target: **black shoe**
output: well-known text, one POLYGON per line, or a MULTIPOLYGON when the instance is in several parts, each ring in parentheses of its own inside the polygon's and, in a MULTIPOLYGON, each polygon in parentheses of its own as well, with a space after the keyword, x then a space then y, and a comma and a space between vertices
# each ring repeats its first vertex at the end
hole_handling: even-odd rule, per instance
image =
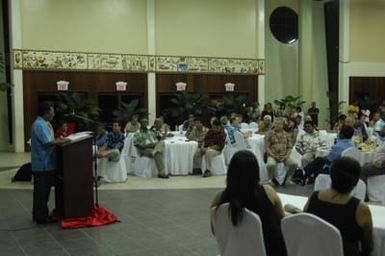
POLYGON ((47 216, 47 217, 40 219, 34 219, 34 221, 38 224, 49 224, 58 222, 58 219, 51 216, 47 216))
POLYGON ((199 168, 194 168, 192 174, 193 175, 202 175, 202 170, 199 168))
POLYGON ((164 174, 158 174, 158 178, 164 179, 168 179, 170 177, 168 175, 164 174))
POLYGON ((211 175, 211 174, 210 170, 206 170, 203 175, 204 178, 212 176, 211 175))
POLYGON ((287 181, 288 176, 286 173, 286 175, 281 186, 285 186, 286 185, 286 181, 287 181))

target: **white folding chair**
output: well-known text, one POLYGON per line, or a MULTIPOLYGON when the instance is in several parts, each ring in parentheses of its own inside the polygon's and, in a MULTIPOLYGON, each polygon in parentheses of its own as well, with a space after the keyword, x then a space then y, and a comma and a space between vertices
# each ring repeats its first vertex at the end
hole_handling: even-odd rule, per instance
POLYGON ((339 230, 331 224, 312 214, 306 213, 297 213, 299 214, 290 215, 282 219, 281 224, 282 231, 288 253, 288 256, 343 256, 343 247, 342 238, 339 230))
POLYGON ((244 213, 242 221, 238 226, 233 226, 229 212, 229 204, 225 203, 216 208, 212 208, 210 213, 211 221, 221 256, 235 256, 239 255, 246 256, 265 256, 266 254, 263 236, 261 220, 258 215, 244 208, 244 213))
MULTIPOLYGON (((314 187, 314 191, 318 191, 328 189, 331 187, 331 179, 329 174, 319 174, 316 179, 315 182, 314 187)), ((366 200, 365 199, 366 190, 366 186, 364 182, 360 179, 359 179, 357 184, 353 190, 352 189, 351 195, 362 201, 366 200)))

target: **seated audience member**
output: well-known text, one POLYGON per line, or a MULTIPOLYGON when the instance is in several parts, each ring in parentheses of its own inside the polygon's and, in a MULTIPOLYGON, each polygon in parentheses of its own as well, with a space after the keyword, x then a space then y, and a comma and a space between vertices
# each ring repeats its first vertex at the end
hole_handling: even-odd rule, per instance
POLYGON ((284 129, 291 137, 292 142, 295 143, 297 139, 298 133, 299 132, 298 129, 297 125, 294 119, 290 118, 289 118, 286 125, 284 125, 284 129))
POLYGON ((375 133, 379 134, 383 129, 384 131, 385 125, 385 111, 383 112, 381 112, 380 118, 375 124, 374 129, 375 133))
POLYGON ((234 127, 235 130, 241 133, 244 137, 245 138, 251 137, 252 136, 252 132, 251 131, 243 132, 241 130, 241 123, 243 119, 242 115, 238 114, 235 115, 235 116, 231 118, 230 123, 232 127, 234 127))
POLYGON ((97 157, 102 158, 102 157, 106 157, 111 161, 119 161, 120 157, 120 152, 122 151, 124 144, 124 139, 125 139, 124 135, 121 131, 121 127, 119 123, 119 122, 116 121, 112 123, 112 131, 107 134, 107 137, 104 145, 99 148, 97 152, 97 157))
POLYGON ((271 103, 270 102, 265 104, 264 103, 264 108, 261 113, 261 120, 264 120, 264 117, 267 115, 271 116, 272 120, 270 121, 273 121, 274 115, 274 111, 271 103))
MULTIPOLYGON (((170 127, 166 122, 165 124, 164 117, 162 115, 157 118, 161 121, 162 125, 161 130, 163 132, 167 130, 169 133, 170 129, 170 127)), ((168 134, 169 137, 170 135, 172 133, 168 134)))
POLYGON ((211 172, 212 162, 213 158, 219 155, 224 147, 225 143, 226 135, 222 128, 221 129, 221 124, 219 120, 215 119, 211 124, 211 128, 207 133, 205 137, 200 150, 202 155, 204 155, 206 162, 206 168, 207 168, 204 172, 203 177, 207 177, 211 176, 211 172))
POLYGON ((201 158, 202 158, 200 150, 202 146, 205 137, 209 129, 203 125, 200 119, 196 118, 195 117, 194 123, 194 127, 191 132, 187 133, 186 131, 186 136, 188 140, 198 141, 198 146, 197 150, 194 155, 193 166, 193 174, 200 174, 202 173, 201 166, 201 158))
MULTIPOLYGON (((228 168, 226 189, 215 196, 211 206, 216 208, 225 203, 229 203, 229 213, 233 226, 237 226, 241 224, 243 220, 243 209, 247 209, 259 215, 261 221, 265 247, 267 256, 282 256, 287 255, 286 249, 280 226, 280 222, 284 215, 282 204, 277 194, 271 186, 267 185, 260 185, 259 170, 259 166, 254 154, 246 150, 242 150, 235 153, 231 160, 228 168)), ((212 229, 214 236, 215 234, 213 228, 212 229)))
MULTIPOLYGON (((297 169, 297 165, 290 157, 291 151, 293 146, 291 137, 288 133, 283 130, 284 122, 283 118, 276 118, 274 124, 274 129, 269 132, 265 135, 265 144, 267 155, 267 165, 266 165, 269 177, 278 186, 278 182, 273 178, 278 163, 283 162, 288 168, 288 172, 286 178, 295 172, 296 167, 297 169)), ((286 179, 285 180, 282 185, 285 185, 286 179)))
POLYGON ((167 127, 166 130, 163 130, 163 123, 161 119, 157 118, 158 119, 155 119, 153 126, 152 125, 151 129, 155 134, 158 141, 163 140, 168 136, 169 136, 168 133, 167 127))
POLYGON ((220 118, 220 122, 222 127, 226 133, 226 135, 227 133, 228 143, 233 144, 235 143, 235 135, 234 137, 235 128, 231 125, 229 123, 227 116, 223 116, 220 118))
POLYGON ((263 121, 259 122, 258 127, 258 133, 264 134, 272 129, 273 125, 272 120, 272 116, 268 115, 266 115, 263 117, 263 121))
POLYGON ((142 118, 140 122, 140 127, 139 131, 134 136, 134 144, 137 149, 139 155, 145 157, 154 158, 156 166, 158 170, 158 177, 166 179, 170 177, 165 173, 165 167, 163 158, 164 146, 164 141, 159 141, 154 131, 147 128, 148 124, 148 118, 142 118))
POLYGON ((365 182, 366 183, 368 177, 380 175, 385 175, 385 145, 383 145, 374 155, 372 163, 365 165, 362 170, 361 177, 365 182))
POLYGON ((376 144, 380 147, 384 146, 385 144, 385 125, 378 133, 377 131, 376 140, 376 144))
POLYGON ((374 128, 376 123, 381 117, 381 113, 379 112, 375 112, 372 117, 370 121, 369 122, 369 127, 374 128))
POLYGON ((335 124, 332 130, 332 132, 338 132, 344 123, 347 116, 343 114, 342 114, 338 116, 338 120, 335 124))
POLYGON ((294 117, 298 128, 303 129, 304 125, 304 119, 305 115, 300 106, 299 106, 295 108, 297 109, 296 110, 294 114, 293 113, 293 117, 294 117))
POLYGON ((356 119, 354 125, 353 124, 354 129, 353 142, 355 142, 357 144, 361 143, 367 140, 368 138, 368 136, 363 119, 362 120, 361 117, 356 119))
POLYGON ((59 123, 59 127, 56 131, 55 134, 55 138, 63 138, 69 136, 67 135, 71 135, 68 132, 68 126, 66 121, 65 120, 61 120, 59 123))
POLYGON ((138 115, 134 114, 131 119, 132 120, 128 122, 125 127, 125 132, 130 133, 134 133, 138 131, 140 127, 140 125, 138 121, 138 115))
POLYGON ((336 160, 341 157, 342 152, 347 149, 355 146, 353 142, 352 143, 352 138, 354 131, 353 127, 349 125, 343 125, 340 130, 340 139, 336 144, 332 146, 331 150, 327 156, 326 158, 327 162, 324 168, 327 173, 329 169, 329 168, 333 163, 336 160))
POLYGON ((288 118, 288 113, 286 109, 286 104, 284 103, 280 103, 279 108, 275 110, 275 117, 280 117, 286 119, 288 118))
POLYGON ((98 124, 95 131, 95 141, 97 148, 99 148, 103 146, 106 143, 107 137, 108 132, 105 129, 104 125, 102 124, 98 124))
POLYGON ((330 170, 331 184, 331 188, 326 190, 317 191, 312 194, 304 208, 304 211, 316 215, 335 226, 341 233, 343 244, 344 255, 355 256, 370 255, 373 247, 372 226, 372 221, 369 207, 358 199, 349 195, 359 180, 361 168, 358 162, 350 158, 342 157, 335 161, 330 170))
POLYGON ((188 117, 188 119, 183 122, 183 131, 187 131, 188 129, 192 129, 194 122, 194 114, 189 114, 188 117))
POLYGON ((318 148, 321 147, 325 147, 326 145, 326 141, 320 136, 319 131, 316 130, 315 127, 314 123, 311 121, 306 121, 304 125, 304 127, 305 133, 301 134, 299 137, 295 147, 297 151, 301 154, 301 158, 302 168, 306 167, 309 163, 315 159, 315 155, 318 148))

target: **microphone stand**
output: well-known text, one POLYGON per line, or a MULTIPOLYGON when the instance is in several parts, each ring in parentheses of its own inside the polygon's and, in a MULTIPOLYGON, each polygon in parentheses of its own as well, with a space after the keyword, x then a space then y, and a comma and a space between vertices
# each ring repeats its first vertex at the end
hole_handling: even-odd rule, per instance
MULTIPOLYGON (((95 205, 98 206, 99 206, 98 201, 98 179, 97 162, 97 158, 96 134, 97 133, 93 132, 93 144, 95 147, 95 153, 93 157, 94 161, 94 182, 95 200, 95 205)), ((100 123, 96 121, 86 117, 78 115, 73 112, 74 113, 72 113, 66 116, 71 116, 93 124, 96 125, 100 124, 100 123)))

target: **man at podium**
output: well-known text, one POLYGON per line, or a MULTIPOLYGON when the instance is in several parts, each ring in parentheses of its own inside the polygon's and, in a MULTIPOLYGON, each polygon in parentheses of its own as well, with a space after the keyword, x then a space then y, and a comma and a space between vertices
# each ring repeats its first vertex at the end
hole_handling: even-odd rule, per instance
POLYGON ((59 139, 55 140, 53 135, 50 131, 49 122, 51 122, 55 114, 54 111, 53 104, 49 102, 40 102, 38 116, 32 125, 31 134, 31 160, 33 179, 33 219, 36 223, 41 224, 52 223, 56 221, 56 219, 49 215, 49 212, 47 204, 49 199, 50 189, 54 185, 56 164, 55 157, 55 150, 54 146, 58 144, 67 142, 69 139, 59 139))

